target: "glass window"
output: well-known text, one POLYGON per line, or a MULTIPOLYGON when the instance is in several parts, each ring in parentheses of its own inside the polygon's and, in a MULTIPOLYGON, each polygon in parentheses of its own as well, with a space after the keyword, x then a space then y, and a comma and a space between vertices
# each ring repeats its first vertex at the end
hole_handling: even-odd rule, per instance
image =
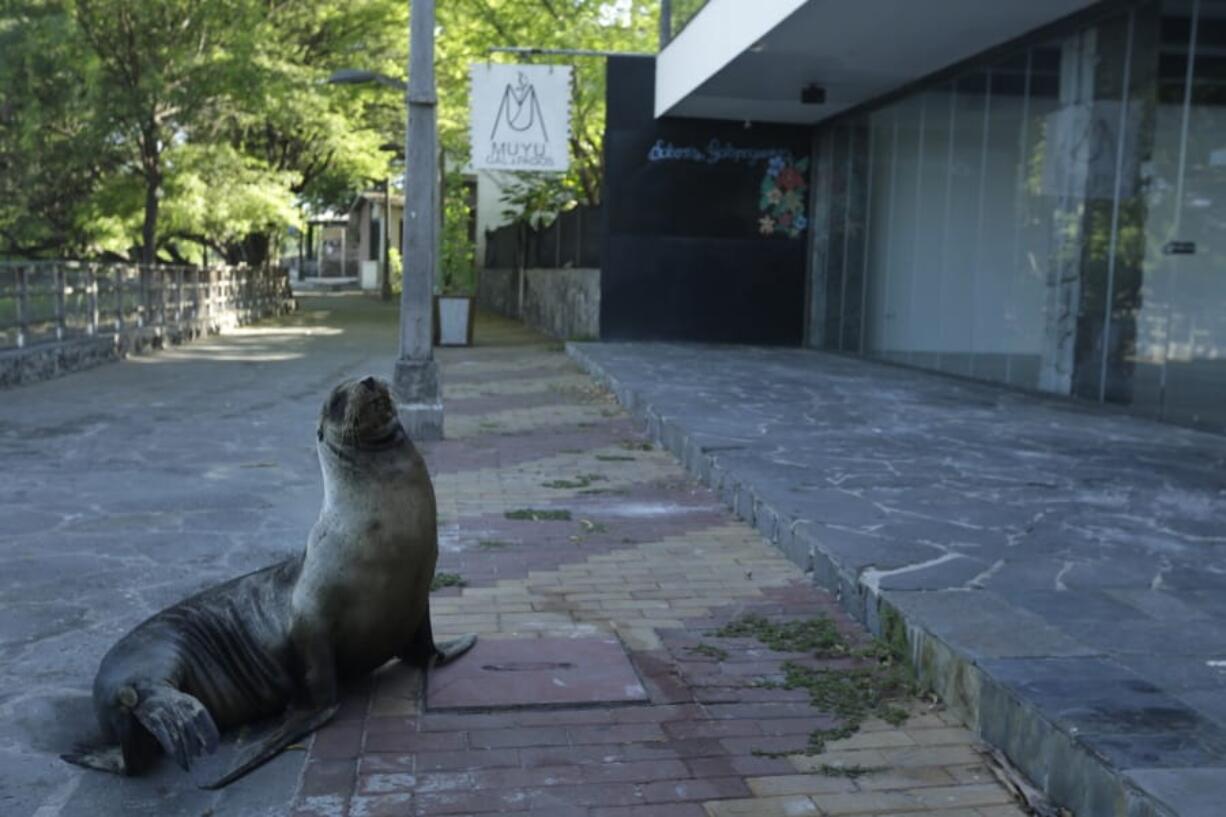
POLYGON ((1142 71, 1146 62, 1152 64, 1152 141, 1141 179, 1144 214, 1144 243, 1131 398, 1136 405, 1173 420, 1219 427, 1226 425, 1226 244, 1222 238, 1226 217, 1226 62, 1226 2, 1222 0, 1167 0, 1161 4, 1157 47, 1152 53, 1136 52, 1133 62, 1142 71))
POLYGON ((814 265, 822 286, 822 336, 827 347, 996 382, 1133 405, 1174 420, 1226 428, 1226 188, 1226 0, 1153 0, 1053 42, 1037 42, 1001 59, 819 131, 830 182, 820 265, 814 265))
POLYGON ((826 253, 826 296, 825 300, 826 316, 825 322, 826 348, 841 349, 840 328, 844 303, 844 274, 845 238, 848 197, 848 160, 850 153, 849 138, 852 130, 844 125, 833 129, 832 147, 830 169, 830 203, 826 253))
POLYGON ((1073 103, 1060 101, 1061 79, 1071 60, 1059 46, 1024 50, 994 65, 977 69, 869 114, 862 130, 854 123, 832 127, 833 215, 826 269, 828 299, 838 293, 838 303, 826 302, 828 345, 902 363, 1021 386, 1038 387, 1044 339, 1053 333, 1046 323, 1050 264, 1058 256, 1056 211, 1079 206, 1080 193, 1067 163, 1054 162, 1048 148, 1077 121, 1073 103), (829 326, 837 317, 841 325, 837 333, 829 326))
POLYGON ((864 277, 867 227, 866 222, 868 175, 869 128, 866 121, 859 120, 848 125, 850 154, 847 161, 848 193, 845 209, 846 223, 844 235, 845 247, 843 298, 840 327, 840 349, 846 351, 861 351, 864 301, 864 277))

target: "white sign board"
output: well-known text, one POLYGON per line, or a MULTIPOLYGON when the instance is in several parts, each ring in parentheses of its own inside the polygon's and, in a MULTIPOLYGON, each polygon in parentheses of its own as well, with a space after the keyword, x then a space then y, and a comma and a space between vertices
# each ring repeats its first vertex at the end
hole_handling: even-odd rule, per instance
POLYGON ((476 169, 540 172, 565 172, 569 163, 569 127, 571 88, 571 66, 557 65, 472 64, 471 69, 471 165, 476 169))

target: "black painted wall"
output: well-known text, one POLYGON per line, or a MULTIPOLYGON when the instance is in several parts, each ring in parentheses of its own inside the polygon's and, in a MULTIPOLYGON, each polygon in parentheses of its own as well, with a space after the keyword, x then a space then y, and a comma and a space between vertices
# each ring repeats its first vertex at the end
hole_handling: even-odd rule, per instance
POLYGON ((606 340, 663 339, 797 345, 803 335, 806 226, 795 203, 808 208, 807 168, 811 131, 804 127, 736 123, 711 120, 654 118, 654 58, 617 57, 608 59, 604 200, 606 222, 601 281, 601 338, 606 340))

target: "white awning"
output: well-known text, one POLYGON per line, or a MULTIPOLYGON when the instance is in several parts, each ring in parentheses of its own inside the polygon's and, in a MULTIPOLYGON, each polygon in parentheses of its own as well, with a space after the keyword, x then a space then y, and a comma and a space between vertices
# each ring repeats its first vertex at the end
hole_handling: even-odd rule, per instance
POLYGON ((813 124, 1095 4, 1096 0, 711 0, 658 56, 655 105, 656 115, 813 124), (818 105, 801 103, 801 89, 812 83, 826 89, 826 103, 818 105))

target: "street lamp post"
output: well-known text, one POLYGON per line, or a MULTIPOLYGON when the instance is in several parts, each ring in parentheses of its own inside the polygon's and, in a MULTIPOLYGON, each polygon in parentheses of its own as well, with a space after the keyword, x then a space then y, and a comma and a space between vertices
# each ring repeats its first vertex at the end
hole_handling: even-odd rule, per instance
POLYGON ((409 46, 409 84, 371 71, 345 69, 334 72, 328 82, 343 84, 374 82, 406 91, 407 113, 402 251, 402 285, 399 327, 399 353, 392 376, 392 389, 402 421, 413 440, 437 440, 443 437, 443 410, 438 366, 433 357, 433 290, 437 275, 438 205, 439 197, 436 158, 438 154, 436 97, 434 67, 434 0, 411 0, 409 46))
POLYGON ((393 223, 392 218, 392 212, 390 178, 385 176, 383 181, 384 203, 384 209, 381 234, 381 259, 382 263, 381 290, 380 298, 384 301, 390 301, 392 292, 390 278, 390 229, 393 223))
POLYGON ((443 432, 443 409, 437 361, 433 360, 433 291, 437 268, 436 233, 438 186, 435 164, 438 153, 436 96, 434 68, 434 0, 411 0, 407 102, 408 116, 406 132, 404 206, 404 258, 400 326, 400 349, 393 376, 393 393, 410 436, 416 439, 441 439, 443 432))

